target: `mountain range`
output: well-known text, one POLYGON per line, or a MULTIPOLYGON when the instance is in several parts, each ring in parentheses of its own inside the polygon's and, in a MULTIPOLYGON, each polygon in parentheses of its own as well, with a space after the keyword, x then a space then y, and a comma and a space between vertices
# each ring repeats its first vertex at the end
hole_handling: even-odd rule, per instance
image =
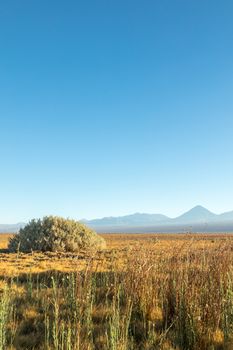
POLYGON ((19 231, 19 229, 25 226, 25 223, 19 223, 15 224, 0 224, 0 233, 14 233, 19 231))
POLYGON ((116 217, 105 217, 100 219, 90 220, 83 220, 87 225, 93 228, 98 232, 135 232, 139 233, 144 232, 222 232, 233 232, 233 211, 228 212, 221 214, 216 214, 199 205, 175 218, 171 218, 161 214, 156 214, 136 213, 131 215, 116 217))
MULTIPOLYGON (((175 218, 171 218, 162 214, 155 214, 137 213, 129 215, 116 217, 105 217, 100 219, 88 220, 79 220, 99 232, 123 232, 127 233, 162 232, 220 232, 233 232, 233 211, 228 212, 221 214, 216 214, 199 205, 175 218)), ((25 223, 17 223, 19 224, 8 225, 0 224, 0 232, 18 232, 21 227, 25 226, 25 223)))

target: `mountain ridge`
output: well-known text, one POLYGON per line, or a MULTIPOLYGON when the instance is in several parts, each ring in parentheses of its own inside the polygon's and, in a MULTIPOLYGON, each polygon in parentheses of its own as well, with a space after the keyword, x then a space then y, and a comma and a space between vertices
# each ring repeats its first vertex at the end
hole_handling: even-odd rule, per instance
POLYGON ((126 232, 134 230, 137 232, 143 232, 152 231, 157 232, 161 231, 168 232, 179 232, 188 229, 192 226, 192 230, 200 232, 200 231, 207 230, 208 225, 213 231, 218 230, 233 231, 233 211, 226 212, 221 214, 216 214, 210 211, 201 205, 197 205, 184 213, 174 218, 169 217, 162 214, 152 214, 138 213, 117 217, 108 217, 91 220, 85 220, 85 224, 86 224, 100 232, 108 231, 113 232, 123 231, 126 232), (140 221, 140 218, 144 218, 145 219, 140 221))
MULTIPOLYGON (((211 232, 233 232, 233 211, 224 212, 220 214, 216 214, 210 211, 201 205, 197 205, 184 213, 174 218, 161 214, 136 213, 122 216, 112 216, 89 220, 83 219, 79 221, 82 222, 99 232, 156 232, 180 232, 187 231, 200 232, 209 230, 211 232)), ((11 233, 18 232, 20 228, 25 226, 25 223, 19 223, 15 224, 0 224, 0 233, 11 233)))

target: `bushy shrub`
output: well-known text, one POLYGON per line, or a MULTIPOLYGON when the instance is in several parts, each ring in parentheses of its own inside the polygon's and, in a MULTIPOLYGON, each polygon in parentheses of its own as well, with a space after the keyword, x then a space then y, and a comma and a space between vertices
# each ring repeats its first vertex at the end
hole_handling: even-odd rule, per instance
POLYGON ((18 251, 25 252, 37 251, 68 252, 76 252, 82 250, 93 250, 103 249, 105 246, 105 240, 88 227, 83 224, 73 220, 66 219, 59 217, 50 216, 40 219, 30 221, 25 227, 20 229, 19 233, 10 239, 8 247, 10 251, 14 252, 18 251))

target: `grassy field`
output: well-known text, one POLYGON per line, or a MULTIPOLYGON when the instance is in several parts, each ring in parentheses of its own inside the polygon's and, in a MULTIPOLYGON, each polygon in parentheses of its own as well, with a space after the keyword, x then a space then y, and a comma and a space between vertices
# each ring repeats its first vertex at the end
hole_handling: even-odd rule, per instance
POLYGON ((0 235, 0 349, 23 349, 96 350, 179 349, 233 349, 233 235, 166 235, 106 234, 107 249, 91 255, 82 252, 78 254, 68 253, 49 253, 11 254, 7 252, 7 241, 11 235, 0 235))

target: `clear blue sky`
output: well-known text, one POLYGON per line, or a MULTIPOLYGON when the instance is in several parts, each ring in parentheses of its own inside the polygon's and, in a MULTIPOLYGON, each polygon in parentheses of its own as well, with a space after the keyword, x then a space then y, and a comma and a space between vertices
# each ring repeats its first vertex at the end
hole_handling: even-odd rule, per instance
POLYGON ((143 0, 54 1, 50 0, 9 0, 0 2, 0 223, 12 223, 49 214, 55 214, 78 219, 139 212, 162 213, 175 216, 195 205, 201 204, 218 213, 233 209, 233 4, 232 0, 143 0))

